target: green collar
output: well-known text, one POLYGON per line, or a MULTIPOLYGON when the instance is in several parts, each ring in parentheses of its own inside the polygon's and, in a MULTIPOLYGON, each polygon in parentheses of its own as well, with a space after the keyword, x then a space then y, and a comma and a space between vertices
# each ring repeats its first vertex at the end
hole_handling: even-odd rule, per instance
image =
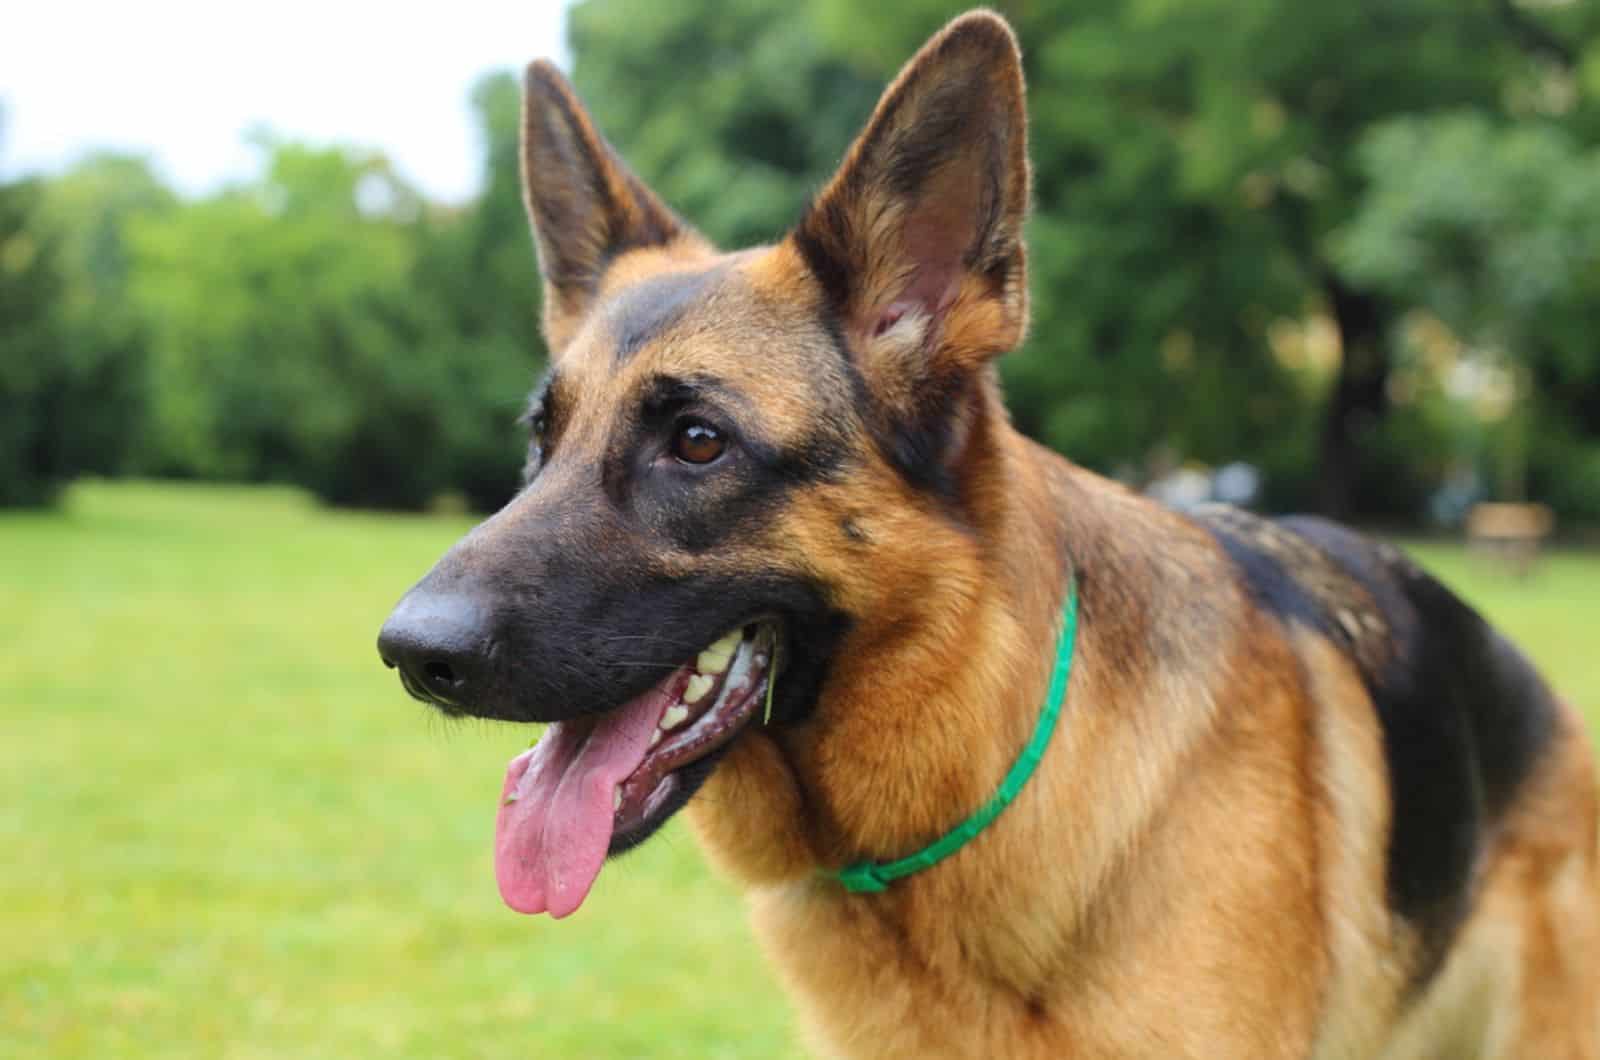
POLYGON ((930 845, 906 857, 890 862, 863 861, 847 866, 833 874, 846 890, 856 893, 879 893, 895 880, 929 867, 954 853, 986 828, 1010 804, 1032 776, 1051 738, 1059 716, 1071 669, 1077 622, 1077 594, 1075 577, 1071 577, 1049 690, 1034 731, 1028 743, 1002 782, 997 792, 975 813, 930 845))

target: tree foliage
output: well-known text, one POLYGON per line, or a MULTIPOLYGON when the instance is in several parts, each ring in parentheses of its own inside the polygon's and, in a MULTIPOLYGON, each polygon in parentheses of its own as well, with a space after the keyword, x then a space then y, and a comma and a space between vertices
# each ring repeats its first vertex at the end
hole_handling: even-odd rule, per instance
MULTIPOLYGON (((1364 516, 1411 517, 1466 463, 1504 489, 1513 479, 1568 512, 1600 516, 1600 355, 1590 338, 1600 240, 1600 7, 1554 0, 1366 0, 1322 6, 1284 0, 1037 0, 1000 4, 1022 37, 1029 80, 1036 209, 1030 228, 1033 329, 1027 345, 1002 363, 1018 425, 1082 463, 1139 481, 1177 462, 1252 461, 1265 471, 1269 502, 1364 516), (1516 412, 1485 415, 1452 364, 1489 348, 1519 385, 1516 412)), ((257 136, 262 178, 199 200, 178 201, 140 160, 99 156, 54 179, 0 187, 0 374, 8 407, 0 433, 0 500, 35 500, 71 474, 122 471, 301 482, 332 502, 416 507, 452 490, 491 508, 514 489, 521 449, 513 419, 540 360, 536 271, 518 189, 518 84, 510 74, 490 74, 472 92, 484 147, 483 193, 459 208, 428 203, 375 154, 257 136)), ((585 0, 570 10, 575 80, 606 133, 667 201, 724 247, 778 239, 831 172, 899 62, 958 8, 941 0, 871 8, 830 0, 807 7, 768 0, 585 0)))
POLYGON ((0 504, 29 504, 48 499, 65 471, 59 452, 61 440, 48 413, 61 394, 72 390, 72 365, 58 355, 63 334, 53 308, 61 296, 62 280, 58 246, 40 234, 37 222, 39 187, 31 181, 0 186, 0 504))
MULTIPOLYGON (((1020 31, 1029 73, 1036 208, 1030 234, 1034 329, 1028 346, 1004 362, 1018 425, 1084 463, 1137 479, 1176 458, 1215 463, 1243 455, 1263 466, 1276 504, 1317 505, 1340 514, 1414 514, 1437 479, 1438 463, 1405 459, 1418 443, 1419 425, 1390 414, 1393 333, 1407 306, 1404 294, 1345 269, 1336 247, 1373 186, 1362 152, 1369 130, 1399 116, 1463 110, 1505 121, 1547 120, 1552 105, 1574 129, 1592 121, 1593 84, 1576 85, 1566 69, 1600 69, 1596 19, 1583 11, 1531 11, 1512 3, 1409 0, 1309 6, 1286 0, 1048 0, 1000 6, 1020 31), (1284 341, 1322 319, 1332 328, 1332 363, 1309 363, 1284 341)), ((884 82, 912 50, 959 8, 941 0, 919 0, 866 14, 858 5, 828 0, 809 10, 747 0, 730 9, 704 2, 657 6, 637 0, 588 0, 573 11, 576 76, 607 129, 642 173, 715 238, 732 244, 774 237, 831 170, 884 82)))
POLYGON ((521 457, 514 420, 539 357, 535 272, 516 187, 516 89, 511 78, 501 74, 482 81, 474 97, 492 173, 486 194, 462 210, 428 205, 377 155, 253 136, 265 160, 261 180, 182 204, 136 158, 93 157, 44 186, 14 185, 4 189, 11 259, 27 267, 4 275, 0 296, 11 303, 3 349, 11 427, 24 441, 6 445, 7 453, 32 453, 29 478, 7 466, 0 479, 9 502, 42 500, 49 484, 86 471, 300 483, 333 503, 415 508, 454 491, 479 508, 502 504, 514 488, 521 457))
POLYGON ((1600 371, 1596 371, 1595 307, 1600 304, 1600 149, 1583 150, 1570 134, 1550 124, 1497 125, 1476 112, 1399 119, 1377 126, 1367 137, 1360 155, 1371 187, 1354 221, 1343 231, 1339 257, 1346 272, 1440 321, 1455 340, 1443 350, 1414 341, 1401 356, 1445 356, 1465 396, 1490 407, 1470 433, 1478 442, 1502 455, 1485 469, 1504 492, 1531 492, 1585 518, 1600 518, 1600 371))

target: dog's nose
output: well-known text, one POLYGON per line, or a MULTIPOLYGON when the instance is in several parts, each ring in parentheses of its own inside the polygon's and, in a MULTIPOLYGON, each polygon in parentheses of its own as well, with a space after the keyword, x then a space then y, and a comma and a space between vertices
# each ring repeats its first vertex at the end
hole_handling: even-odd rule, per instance
POLYGON ((486 610, 468 595, 432 593, 420 587, 407 594, 395 608, 380 631, 377 648, 385 664, 399 671, 403 684, 414 697, 446 707, 469 708, 484 689, 493 639, 486 610))

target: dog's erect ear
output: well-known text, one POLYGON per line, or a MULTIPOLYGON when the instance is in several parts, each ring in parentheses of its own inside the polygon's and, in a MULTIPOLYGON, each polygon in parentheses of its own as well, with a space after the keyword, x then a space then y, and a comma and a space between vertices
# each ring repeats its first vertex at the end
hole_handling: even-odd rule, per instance
POLYGON ((620 255, 634 249, 666 245, 693 233, 633 174, 597 130, 568 81, 552 63, 542 60, 530 64, 525 74, 522 125, 522 170, 524 199, 532 224, 544 286, 544 328, 552 353, 564 347, 595 296, 607 267, 620 255))
POLYGON ((894 367, 940 371, 975 367, 1020 342, 1026 325, 1025 253, 1022 234, 1029 189, 1023 76, 1017 42, 1008 25, 996 14, 979 11, 955 19, 910 60, 887 91, 841 167, 790 237, 821 285, 869 372, 898 375, 894 367))

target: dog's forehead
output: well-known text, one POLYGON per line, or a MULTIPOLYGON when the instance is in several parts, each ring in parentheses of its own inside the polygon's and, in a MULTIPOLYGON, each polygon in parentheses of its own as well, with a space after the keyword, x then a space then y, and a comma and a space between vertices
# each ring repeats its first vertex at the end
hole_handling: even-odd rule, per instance
POLYGON ((837 350, 806 288, 776 283, 761 251, 750 251, 701 264, 650 273, 617 285, 602 295, 577 339, 561 356, 560 371, 586 393, 615 396, 654 377, 715 381, 745 394, 771 414, 803 401, 815 407, 817 386, 836 390, 844 377, 837 350))
POLYGON ((614 359, 621 366, 681 325, 690 331, 703 330, 713 325, 717 312, 731 308, 728 287, 727 265, 717 265, 705 269, 664 273, 646 278, 621 289, 599 305, 602 328, 614 359))

